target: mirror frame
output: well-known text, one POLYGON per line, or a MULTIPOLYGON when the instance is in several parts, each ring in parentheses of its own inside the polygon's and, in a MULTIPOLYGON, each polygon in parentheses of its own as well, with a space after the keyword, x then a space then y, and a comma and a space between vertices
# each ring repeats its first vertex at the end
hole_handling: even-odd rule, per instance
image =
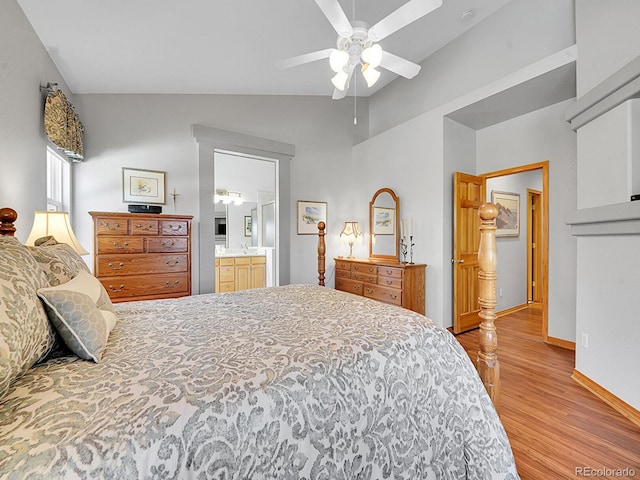
POLYGON ((391 188, 382 188, 376 191, 370 202, 369 219, 369 258, 373 259, 393 261, 395 263, 400 263, 399 258, 399 221, 400 199, 391 188), (395 203, 395 256, 389 255, 373 254, 373 245, 372 241, 373 237, 373 208, 377 197, 384 193, 388 193, 392 198, 395 203))

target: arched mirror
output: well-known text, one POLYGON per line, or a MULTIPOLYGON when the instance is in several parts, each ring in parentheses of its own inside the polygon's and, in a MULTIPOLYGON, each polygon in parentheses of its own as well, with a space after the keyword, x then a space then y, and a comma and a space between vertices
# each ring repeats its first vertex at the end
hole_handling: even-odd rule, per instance
POLYGON ((392 189, 386 188, 382 188, 375 193, 370 203, 370 217, 369 254, 370 258, 381 259, 385 259, 390 261, 399 262, 399 225, 400 201, 392 189))

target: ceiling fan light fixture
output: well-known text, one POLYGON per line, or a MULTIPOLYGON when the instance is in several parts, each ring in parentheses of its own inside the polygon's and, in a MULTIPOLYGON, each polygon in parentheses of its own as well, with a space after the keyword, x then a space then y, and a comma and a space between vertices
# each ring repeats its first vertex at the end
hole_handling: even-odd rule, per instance
POLYGON ((331 53, 329 59, 331 68, 334 72, 338 73, 344 70, 344 68, 348 63, 349 59, 349 55, 346 51, 334 49, 331 53))
POLYGON ((374 68, 379 66, 382 60, 382 47, 378 44, 374 44, 369 47, 363 50, 362 54, 362 58, 364 62, 368 64, 374 68))
POLYGON ((342 70, 336 73, 336 74, 331 80, 334 86, 339 90, 344 91, 345 89, 348 78, 348 74, 342 70))
POLYGON ((380 72, 373 67, 367 63, 363 64, 361 71, 365 79, 368 87, 372 87, 378 80, 380 76, 380 72))

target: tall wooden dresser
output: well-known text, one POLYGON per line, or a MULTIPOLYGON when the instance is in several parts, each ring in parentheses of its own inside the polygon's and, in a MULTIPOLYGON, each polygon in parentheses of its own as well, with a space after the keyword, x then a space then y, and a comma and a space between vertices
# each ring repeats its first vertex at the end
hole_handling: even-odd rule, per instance
POLYGON ((94 222, 94 274, 104 286, 113 302, 179 297, 191 294, 191 216, 159 214, 100 212, 89 212, 94 222))
POLYGON ((425 278, 426 264, 406 264, 381 261, 372 259, 346 258, 335 258, 335 289, 344 291, 400 306, 414 311, 421 314, 425 314, 425 278))

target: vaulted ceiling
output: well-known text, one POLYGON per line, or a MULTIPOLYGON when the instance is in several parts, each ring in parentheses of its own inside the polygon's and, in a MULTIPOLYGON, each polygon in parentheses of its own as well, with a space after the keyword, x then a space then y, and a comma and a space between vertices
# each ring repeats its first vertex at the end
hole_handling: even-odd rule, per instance
MULTIPOLYGON (((173 93, 310 95, 332 95, 330 62, 324 60, 284 70, 275 67, 278 60, 317 50, 335 47, 337 34, 313 0, 102 0, 17 0, 73 93, 173 93)), ((445 0, 440 8, 383 40, 381 44, 385 50, 418 63, 506 4, 510 0, 445 0)), ((374 24, 404 4, 407 0, 339 0, 348 17, 374 24)), ((384 70, 377 84, 370 89, 357 75, 357 96, 368 96, 395 79, 397 75, 384 70)), ((354 95, 353 83, 348 95, 354 95)))

